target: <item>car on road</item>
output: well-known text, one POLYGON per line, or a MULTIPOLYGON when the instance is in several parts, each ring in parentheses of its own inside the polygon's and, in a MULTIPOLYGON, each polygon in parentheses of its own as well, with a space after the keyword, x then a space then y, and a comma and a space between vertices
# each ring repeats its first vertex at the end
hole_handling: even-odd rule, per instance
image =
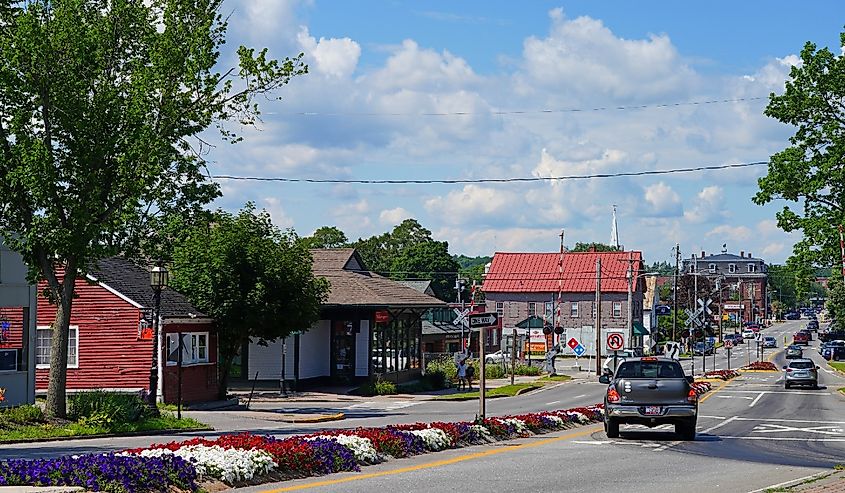
POLYGON ((745 339, 753 339, 755 334, 753 330, 749 328, 747 328, 742 331, 742 337, 745 339))
POLYGON ((807 328, 808 330, 817 331, 818 331, 819 327, 818 321, 814 320, 810 320, 808 323, 807 328))
POLYGON ((505 358, 505 356, 501 350, 485 355, 485 364, 501 364, 505 358))
POLYGON ((694 344, 693 353, 695 355, 709 355, 715 353, 715 349, 714 345, 708 342, 707 343, 703 342, 697 342, 694 344))
POLYGON ((803 358, 803 351, 801 346, 793 344, 786 349, 785 358, 788 359, 803 358))
POLYGON ((831 341, 820 343, 818 351, 820 355, 822 355, 824 350, 829 347, 836 346, 841 346, 845 347, 845 340, 838 340, 834 341, 831 341))
POLYGON ((761 326, 758 323, 754 322, 747 322, 746 324, 746 328, 751 330, 755 333, 759 332, 761 330, 761 326))
POLYGON ((776 348, 777 346, 777 341, 775 337, 771 336, 764 336, 763 341, 763 347, 766 348, 776 348))
POLYGON ((784 376, 784 380, 785 388, 788 389, 795 385, 807 385, 814 388, 818 387, 818 371, 819 367, 810 359, 802 358, 793 360, 782 367, 785 371, 784 376))
POLYGON ((723 336, 723 341, 728 342, 726 341, 731 341, 734 345, 743 344, 744 344, 744 340, 741 334, 727 334, 723 336))
POLYGON ((793 345, 809 345, 809 338, 807 334, 802 331, 798 331, 793 336, 793 345))
POLYGON ((796 320, 800 319, 800 314, 796 312, 789 312, 785 314, 784 318, 787 320, 796 320))
POLYGON ((845 340, 845 330, 839 329, 833 329, 835 330, 830 330, 820 333, 819 336, 820 341, 827 342, 837 340, 845 340))
POLYGON ((652 357, 630 358, 622 363, 613 376, 603 375, 598 381, 608 384, 604 401, 605 418, 604 425, 606 435, 610 438, 618 438, 620 424, 640 424, 651 428, 665 424, 674 424, 676 433, 684 440, 695 440, 698 409, 698 395, 692 387, 693 377, 685 375, 680 364, 672 359, 652 357))
POLYGON ((812 333, 813 332, 807 329, 803 329, 798 332, 804 333, 807 336, 808 342, 813 340, 812 333))

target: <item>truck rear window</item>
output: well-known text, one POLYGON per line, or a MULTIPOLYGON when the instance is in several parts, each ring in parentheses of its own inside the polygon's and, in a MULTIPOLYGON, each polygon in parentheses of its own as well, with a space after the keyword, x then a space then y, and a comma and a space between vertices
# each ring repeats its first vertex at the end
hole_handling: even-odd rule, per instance
POLYGON ((615 378, 684 378, 683 370, 679 364, 675 362, 665 361, 629 361, 622 364, 616 373, 615 378))

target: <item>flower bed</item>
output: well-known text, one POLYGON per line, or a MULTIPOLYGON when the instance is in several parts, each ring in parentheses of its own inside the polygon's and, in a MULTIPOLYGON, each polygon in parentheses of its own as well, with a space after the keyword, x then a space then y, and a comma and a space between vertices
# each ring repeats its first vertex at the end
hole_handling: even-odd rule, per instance
POLYGON ((758 361, 742 367, 743 370, 753 370, 774 371, 778 371, 777 367, 771 362, 766 362, 758 361))
POLYGON ((197 491, 201 483, 212 479, 222 481, 230 486, 253 484, 287 478, 311 476, 343 471, 358 471, 361 465, 373 464, 392 458, 399 458, 451 448, 488 443, 554 431, 603 420, 602 405, 588 407, 490 418, 475 422, 438 422, 343 430, 329 430, 313 434, 282 439, 251 434, 225 435, 213 440, 199 438, 129 450, 116 454, 74 456, 48 460, 13 460, 0 463, 0 485, 81 486, 92 491, 167 492, 175 488, 185 491, 197 491))
POLYGON ((709 391, 713 386, 708 382, 695 382, 691 384, 691 386, 699 396, 709 391))
POLYGON ((714 378, 724 380, 729 380, 736 377, 740 375, 740 373, 734 370, 718 370, 714 371, 710 371, 704 374, 704 378, 714 378))

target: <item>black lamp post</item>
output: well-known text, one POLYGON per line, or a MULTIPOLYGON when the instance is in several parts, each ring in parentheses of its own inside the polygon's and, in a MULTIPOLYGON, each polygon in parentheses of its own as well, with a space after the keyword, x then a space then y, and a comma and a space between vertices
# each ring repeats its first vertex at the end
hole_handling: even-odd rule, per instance
POLYGON ((159 381, 158 383, 159 358, 161 350, 160 331, 160 315, 161 295, 162 289, 166 287, 168 282, 169 273, 163 265, 163 263, 160 259, 150 270, 150 284, 154 292, 153 337, 153 344, 152 361, 150 375, 149 402, 152 408, 156 409, 159 381))

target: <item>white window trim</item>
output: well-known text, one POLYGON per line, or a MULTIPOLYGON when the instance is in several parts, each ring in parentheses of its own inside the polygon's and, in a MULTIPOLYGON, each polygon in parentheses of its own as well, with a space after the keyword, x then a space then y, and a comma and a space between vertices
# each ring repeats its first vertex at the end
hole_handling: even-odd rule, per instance
POLYGON ((734 263, 730 264, 729 265, 729 273, 736 273, 736 264, 732 264, 734 263))
POLYGON ((496 302, 495 308, 496 312, 500 315, 504 315, 505 310, 504 303, 505 302, 496 302))
MULTIPOLYGON (((210 362, 210 339, 209 332, 181 332, 182 336, 191 341, 193 337, 204 335, 206 339, 206 355, 205 359, 199 360, 200 359, 195 360, 192 358, 187 361, 183 358, 182 367, 206 365, 210 364, 214 364, 210 362)), ((165 366, 177 366, 178 361, 171 361, 168 359, 169 355, 169 344, 167 340, 169 336, 177 338, 180 333, 167 333, 165 336, 165 344, 166 348, 165 361, 165 366)), ((186 349, 189 354, 193 354, 193 346, 192 342, 189 342, 190 347, 186 348, 183 343, 183 348, 186 349)))
POLYGON ((716 271, 716 264, 711 263, 711 264, 708 265, 708 269, 710 273, 715 273, 716 271))
POLYGON ((756 265, 752 263, 747 264, 748 273, 755 273, 756 271, 756 265))
POLYGON ((528 302, 528 316, 536 316, 536 302, 528 302))
MULTIPOLYGON (((78 369, 80 356, 79 351, 79 338, 80 338, 78 325, 70 325, 69 330, 76 330, 75 347, 76 361, 74 365, 68 364, 67 367, 69 369, 78 369)), ((35 350, 37 353, 37 330, 52 330, 52 326, 36 326, 36 345, 35 350)), ((36 369, 49 369, 51 365, 49 364, 36 364, 36 369)), ((52 332, 51 334, 51 346, 52 344, 52 332)), ((51 361, 52 359, 52 353, 51 355, 51 361)))
POLYGON ((620 302, 613 302, 612 307, 613 318, 614 317, 621 317, 622 315, 622 303, 620 302), (617 309, 616 311, 617 305, 619 308, 619 313, 617 316, 617 309))
POLYGON ((578 318, 580 315, 580 307, 578 302, 570 302, 570 317, 573 318, 578 318))

